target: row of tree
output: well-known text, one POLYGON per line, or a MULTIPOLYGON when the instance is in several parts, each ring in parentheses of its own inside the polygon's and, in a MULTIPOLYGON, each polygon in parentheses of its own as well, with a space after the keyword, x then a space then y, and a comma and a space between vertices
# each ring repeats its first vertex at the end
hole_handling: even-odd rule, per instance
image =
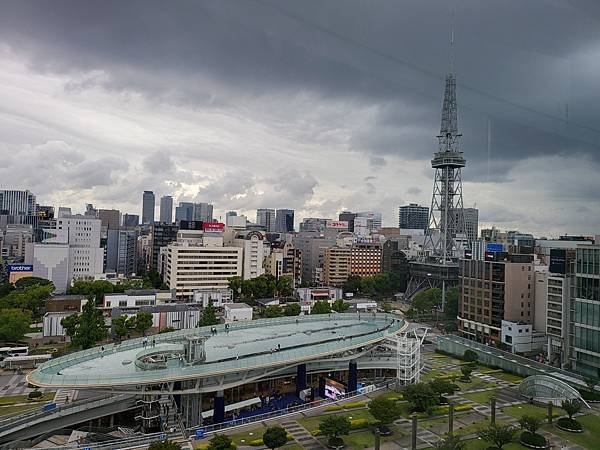
POLYGON ((28 277, 17 280, 14 284, 6 282, 0 283, 0 341, 9 342, 18 342, 23 340, 25 334, 29 332, 32 320, 39 320, 42 314, 44 301, 50 297, 54 289, 54 285, 48 280, 36 277, 28 277))
POLYGON ((233 277, 229 279, 229 288, 233 290, 234 299, 243 299, 248 300, 264 298, 279 297, 288 297, 293 295, 293 279, 288 276, 282 276, 278 278, 270 274, 264 274, 255 278, 246 280, 241 277, 233 277))
POLYGON ((343 289, 345 293, 361 294, 372 297, 378 300, 390 299, 396 292, 404 292, 406 288, 406 276, 392 272, 384 272, 375 275, 363 277, 353 275, 349 277, 344 285, 343 289))

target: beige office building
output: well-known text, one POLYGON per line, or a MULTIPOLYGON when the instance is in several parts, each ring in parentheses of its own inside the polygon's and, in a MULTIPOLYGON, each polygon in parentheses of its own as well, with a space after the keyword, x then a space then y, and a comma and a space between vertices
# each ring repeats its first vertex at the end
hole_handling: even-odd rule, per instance
POLYGON ((170 289, 176 289, 177 298, 191 300, 195 290, 228 289, 228 281, 231 277, 242 276, 242 265, 243 247, 227 247, 215 245, 208 246, 201 243, 185 242, 176 242, 167 246, 165 266, 164 280, 170 289))

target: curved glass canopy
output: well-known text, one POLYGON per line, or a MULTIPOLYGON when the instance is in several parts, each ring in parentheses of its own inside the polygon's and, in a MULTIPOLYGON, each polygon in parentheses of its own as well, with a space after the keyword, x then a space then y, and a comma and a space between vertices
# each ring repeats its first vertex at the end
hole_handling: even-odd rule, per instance
POLYGON ((579 392, 573 387, 561 380, 547 375, 536 375, 526 378, 519 386, 519 392, 524 396, 536 402, 545 403, 552 402, 555 406, 560 406, 563 400, 578 399, 582 400, 579 392))

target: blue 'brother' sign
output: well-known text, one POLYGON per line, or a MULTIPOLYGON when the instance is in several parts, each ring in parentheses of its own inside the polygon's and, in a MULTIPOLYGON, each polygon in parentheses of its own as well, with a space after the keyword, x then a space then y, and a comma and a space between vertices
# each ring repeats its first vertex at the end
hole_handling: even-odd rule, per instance
POLYGON ((15 265, 9 265, 8 268, 9 272, 33 272, 33 265, 17 264, 15 265))

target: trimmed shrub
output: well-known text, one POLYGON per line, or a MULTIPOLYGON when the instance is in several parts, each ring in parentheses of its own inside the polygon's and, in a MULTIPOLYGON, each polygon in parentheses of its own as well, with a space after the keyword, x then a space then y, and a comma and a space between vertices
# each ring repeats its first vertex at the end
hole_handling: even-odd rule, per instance
POLYGON ((474 351, 469 349, 464 352, 462 359, 466 361, 473 362, 477 362, 479 358, 477 353, 474 351))
POLYGON ((532 433, 528 431, 522 431, 520 438, 521 442, 528 445, 536 447, 545 447, 548 445, 545 437, 537 433, 532 433))
POLYGON ((344 408, 340 405, 331 405, 333 406, 329 406, 324 409, 325 412, 330 412, 339 411, 343 409, 344 408))
POLYGON ((41 398, 43 397, 43 393, 42 392, 38 390, 33 390, 35 391, 29 392, 28 397, 28 399, 34 400, 35 399, 41 398))
POLYGON ((559 428, 564 430, 566 431, 579 432, 583 430, 583 426, 577 421, 575 419, 569 418, 559 418, 556 423, 559 428))

